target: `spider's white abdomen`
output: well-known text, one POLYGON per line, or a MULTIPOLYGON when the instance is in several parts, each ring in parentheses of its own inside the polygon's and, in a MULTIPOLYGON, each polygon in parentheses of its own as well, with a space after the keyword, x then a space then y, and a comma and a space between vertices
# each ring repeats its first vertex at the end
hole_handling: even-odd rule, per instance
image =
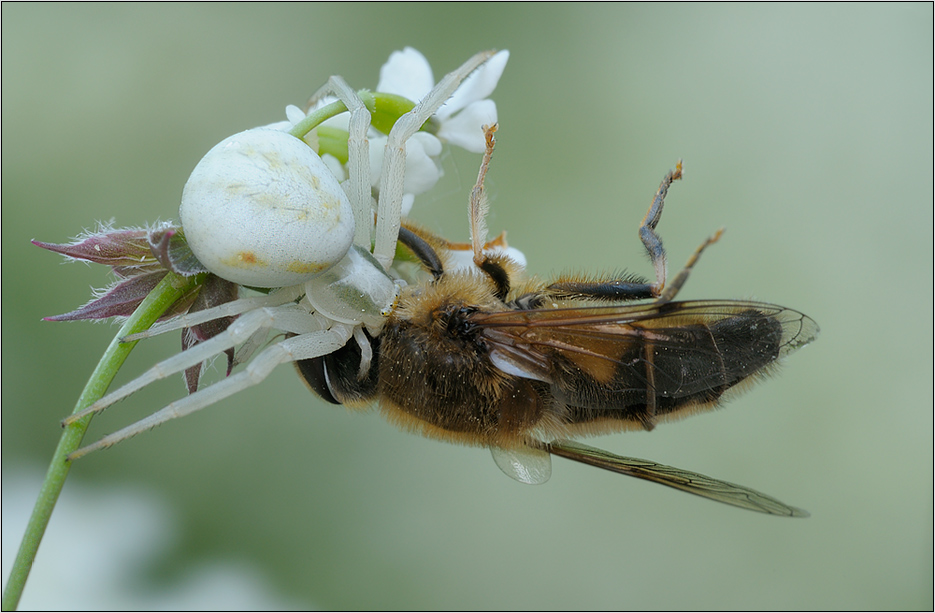
POLYGON ((186 238, 193 252, 207 269, 225 279, 242 285, 258 287, 284 287, 304 283, 339 262, 345 255, 353 242, 355 226, 351 204, 336 178, 307 144, 287 133, 259 127, 230 136, 211 149, 196 166, 183 190, 180 215, 186 238))

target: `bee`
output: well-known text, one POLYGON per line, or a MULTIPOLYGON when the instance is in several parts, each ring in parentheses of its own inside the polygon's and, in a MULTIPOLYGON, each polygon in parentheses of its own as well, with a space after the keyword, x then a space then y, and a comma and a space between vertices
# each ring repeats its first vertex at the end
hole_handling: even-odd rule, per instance
POLYGON ((804 314, 778 305, 739 300, 673 301, 704 249, 719 239, 721 230, 703 242, 672 282, 667 285, 665 252, 657 230, 669 186, 683 175, 681 163, 664 177, 638 232, 656 272, 655 283, 635 277, 560 277, 550 283, 524 277, 521 266, 501 251, 485 249, 487 208, 484 181, 495 143, 496 125, 486 128, 487 148, 470 202, 472 262, 467 266, 457 263, 462 247, 404 221, 398 238, 432 279, 405 287, 379 336, 368 337, 373 353, 367 372, 362 372, 361 344, 352 340, 331 354, 295 362, 300 375, 312 391, 333 404, 362 405, 378 400, 387 420, 413 432, 451 442, 489 447, 499 468, 522 483, 542 483, 550 477, 550 454, 654 482, 739 507, 776 515, 807 517, 808 513, 751 489, 657 463, 616 455, 569 440, 579 437, 635 429, 652 430, 657 423, 709 410, 774 370, 780 358, 817 338, 818 325, 804 314))

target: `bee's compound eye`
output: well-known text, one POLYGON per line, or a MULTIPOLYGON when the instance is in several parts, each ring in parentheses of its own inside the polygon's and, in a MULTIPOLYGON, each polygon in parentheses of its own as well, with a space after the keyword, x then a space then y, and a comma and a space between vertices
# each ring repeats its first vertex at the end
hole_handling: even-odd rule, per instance
POLYGON ((253 287, 283 287, 304 283, 341 260, 352 244, 355 228, 351 205, 337 179, 306 143, 284 132, 261 128, 245 131, 226 138, 208 152, 196 166, 183 190, 180 212, 184 233, 193 252, 208 270, 229 281, 253 287))

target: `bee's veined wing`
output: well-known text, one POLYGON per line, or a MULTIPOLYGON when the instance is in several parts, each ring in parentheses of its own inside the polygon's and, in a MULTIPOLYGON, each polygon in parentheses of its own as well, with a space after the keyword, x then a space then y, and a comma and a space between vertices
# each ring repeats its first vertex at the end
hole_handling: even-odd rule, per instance
POLYGON ((660 395, 685 396, 743 378, 760 370, 815 339, 820 329, 813 320, 800 312, 773 304, 727 300, 655 303, 636 305, 530 309, 475 313, 470 320, 481 327, 490 347, 491 360, 503 371, 514 375, 551 382, 551 357, 557 355, 569 357, 582 369, 592 371, 597 379, 607 379, 606 370, 616 364, 629 368, 645 369, 645 350, 648 346, 653 353, 654 384, 660 395))
POLYGON ((576 442, 568 441, 555 441, 549 444, 544 444, 544 449, 555 455, 607 470, 647 480, 730 505, 767 514, 792 517, 809 517, 809 512, 787 505, 772 497, 752 489, 689 471, 640 459, 620 456, 576 442))
POLYGON ((533 485, 545 483, 551 477, 551 455, 543 449, 526 446, 518 448, 507 449, 491 445, 490 450, 493 458, 498 467, 508 476, 520 482, 533 485))

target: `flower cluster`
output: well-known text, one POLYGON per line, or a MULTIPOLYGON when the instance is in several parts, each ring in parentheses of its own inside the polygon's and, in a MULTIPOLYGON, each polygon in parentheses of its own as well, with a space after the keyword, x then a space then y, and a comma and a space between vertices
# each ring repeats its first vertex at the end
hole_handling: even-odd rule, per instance
MULTIPOLYGON (((485 146, 483 126, 498 123, 496 103, 487 97, 495 90, 509 57, 509 52, 505 50, 497 53, 464 80, 452 97, 442 106, 427 126, 408 141, 402 215, 407 215, 416 196, 431 189, 442 176, 440 160, 444 144, 460 147, 473 153, 483 153, 485 146)), ((393 52, 381 69, 375 95, 387 94, 411 101, 421 100, 436 84, 427 59, 417 50, 407 47, 401 51, 393 52)), ((338 130, 338 142, 347 140, 348 117, 346 113, 326 121, 308 140, 339 180, 344 181, 348 175, 345 146, 344 155, 332 153, 321 135, 328 130, 338 130)), ((378 192, 384 152, 389 125, 384 128, 375 119, 368 138, 370 142, 370 175, 372 187, 378 192)), ((308 114, 334 101, 333 97, 325 97, 304 110, 292 105, 286 108, 287 120, 268 126, 287 131, 306 118, 308 114)))

